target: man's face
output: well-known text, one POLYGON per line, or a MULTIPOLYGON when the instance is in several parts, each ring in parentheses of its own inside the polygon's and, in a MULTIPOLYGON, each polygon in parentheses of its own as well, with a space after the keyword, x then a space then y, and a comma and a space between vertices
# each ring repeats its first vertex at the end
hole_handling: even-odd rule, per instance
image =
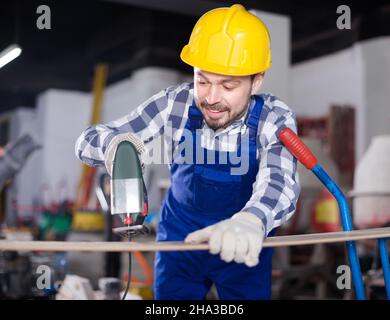
POLYGON ((234 120, 239 118, 244 114, 247 109, 251 94, 255 93, 261 85, 263 75, 256 75, 253 80, 251 76, 227 76, 208 72, 195 68, 194 71, 194 96, 196 105, 201 111, 208 126, 215 130, 229 126, 234 120))

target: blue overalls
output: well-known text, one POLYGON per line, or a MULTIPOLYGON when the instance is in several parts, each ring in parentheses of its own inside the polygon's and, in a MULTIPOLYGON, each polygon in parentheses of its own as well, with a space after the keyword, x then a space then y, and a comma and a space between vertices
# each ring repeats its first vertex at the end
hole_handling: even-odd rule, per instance
MULTIPOLYGON (((238 164, 231 163, 229 155, 223 155, 221 151, 215 152, 215 164, 177 163, 174 158, 171 167, 171 186, 167 193, 160 214, 160 221, 157 234, 157 241, 183 241, 187 234, 231 217, 235 213, 241 211, 252 194, 252 186, 255 181, 259 166, 259 161, 256 157, 256 134, 264 101, 259 96, 255 96, 256 102, 250 110, 245 122, 249 129, 249 143, 243 143, 240 139, 240 144, 236 151, 240 157, 244 145, 249 146, 249 169, 245 175, 232 175, 230 169, 238 164), (222 155, 228 162, 218 161, 222 155)), ((233 262, 227 263, 220 259, 220 256, 211 254, 207 251, 157 252, 155 258, 155 266, 154 285, 155 299, 204 299, 214 282, 220 299, 269 299, 271 295, 271 277, 272 249, 266 248, 261 252, 259 265, 251 267, 233 262)), ((203 115, 193 102, 189 110, 189 116, 185 128, 192 131, 195 148, 196 138, 196 130, 202 127, 203 115)), ((200 148, 201 152, 207 153, 206 149, 200 148)))

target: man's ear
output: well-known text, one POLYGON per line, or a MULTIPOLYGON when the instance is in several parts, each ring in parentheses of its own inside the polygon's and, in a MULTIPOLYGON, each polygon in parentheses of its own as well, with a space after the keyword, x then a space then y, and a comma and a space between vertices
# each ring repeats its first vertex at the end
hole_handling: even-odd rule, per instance
POLYGON ((262 85, 262 83, 264 79, 264 72, 263 72, 255 75, 252 81, 252 87, 251 94, 253 95, 257 93, 260 89, 262 85))

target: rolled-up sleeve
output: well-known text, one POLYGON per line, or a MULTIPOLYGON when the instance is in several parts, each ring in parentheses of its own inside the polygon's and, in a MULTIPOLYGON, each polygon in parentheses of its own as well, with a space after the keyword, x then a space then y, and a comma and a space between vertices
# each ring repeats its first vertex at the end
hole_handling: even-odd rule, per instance
POLYGON ((269 113, 258 135, 259 169, 253 188, 252 196, 241 211, 251 212, 263 221, 267 235, 273 229, 281 225, 294 214, 300 191, 299 177, 297 171, 297 160, 293 156, 283 145, 277 137, 280 130, 287 127, 297 133, 295 117, 284 104, 273 108, 269 113))

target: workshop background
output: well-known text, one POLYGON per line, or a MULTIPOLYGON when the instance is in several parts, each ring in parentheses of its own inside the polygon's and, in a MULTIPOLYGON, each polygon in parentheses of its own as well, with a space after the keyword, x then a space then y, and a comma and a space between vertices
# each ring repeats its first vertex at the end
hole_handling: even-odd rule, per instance
MULTIPOLYGON (((179 55, 200 15, 213 8, 233 5, 234 1, 171 0, 53 1, 19 1, 3 0, 0 12, 0 60, 11 45, 16 45, 23 49, 19 57, 0 68, 0 147, 18 141, 31 137, 36 145, 30 147, 29 155, 14 177, 9 179, 0 192, 0 234, 5 239, 76 240, 116 240, 110 232, 109 191, 105 170, 88 171, 75 156, 74 147, 77 136, 93 122, 107 122, 127 114, 146 99, 163 88, 185 81, 192 81, 192 70, 180 60, 179 55), (50 10, 50 29, 39 29, 36 22, 42 14, 36 11, 44 3, 50 10)), ((390 226, 390 4, 386 1, 285 1, 239 1, 263 20, 270 29, 273 66, 266 74, 262 92, 271 92, 286 102, 297 115, 299 135, 314 152, 322 165, 341 186, 350 201, 355 229, 390 226), (351 29, 338 29, 337 20, 341 14, 336 12, 339 5, 347 5, 351 10, 351 29)), ((0 252, 0 299, 114 299, 125 286, 127 278, 127 254, 89 253, 0 252), (49 288, 39 289, 36 285, 39 265, 47 265, 54 271, 49 288), (73 290, 80 282, 92 290, 73 290)), ((353 299, 353 290, 338 290, 336 268, 346 263, 344 244, 275 248, 273 275, 273 299, 353 299)), ((337 203, 312 174, 300 166, 302 190, 296 215, 278 231, 279 235, 337 231, 341 229, 337 203)), ((151 165, 146 168, 145 179, 149 195, 149 215, 146 222, 153 232, 150 236, 142 236, 139 241, 153 239, 160 206, 169 184, 169 169, 163 165, 151 165)), ((375 241, 362 241, 357 245, 369 299, 385 299, 385 290, 375 241)), ((153 299, 153 254, 137 252, 133 259, 132 285, 127 299, 153 299)), ((216 291, 212 289, 207 298, 217 299, 216 291)))

